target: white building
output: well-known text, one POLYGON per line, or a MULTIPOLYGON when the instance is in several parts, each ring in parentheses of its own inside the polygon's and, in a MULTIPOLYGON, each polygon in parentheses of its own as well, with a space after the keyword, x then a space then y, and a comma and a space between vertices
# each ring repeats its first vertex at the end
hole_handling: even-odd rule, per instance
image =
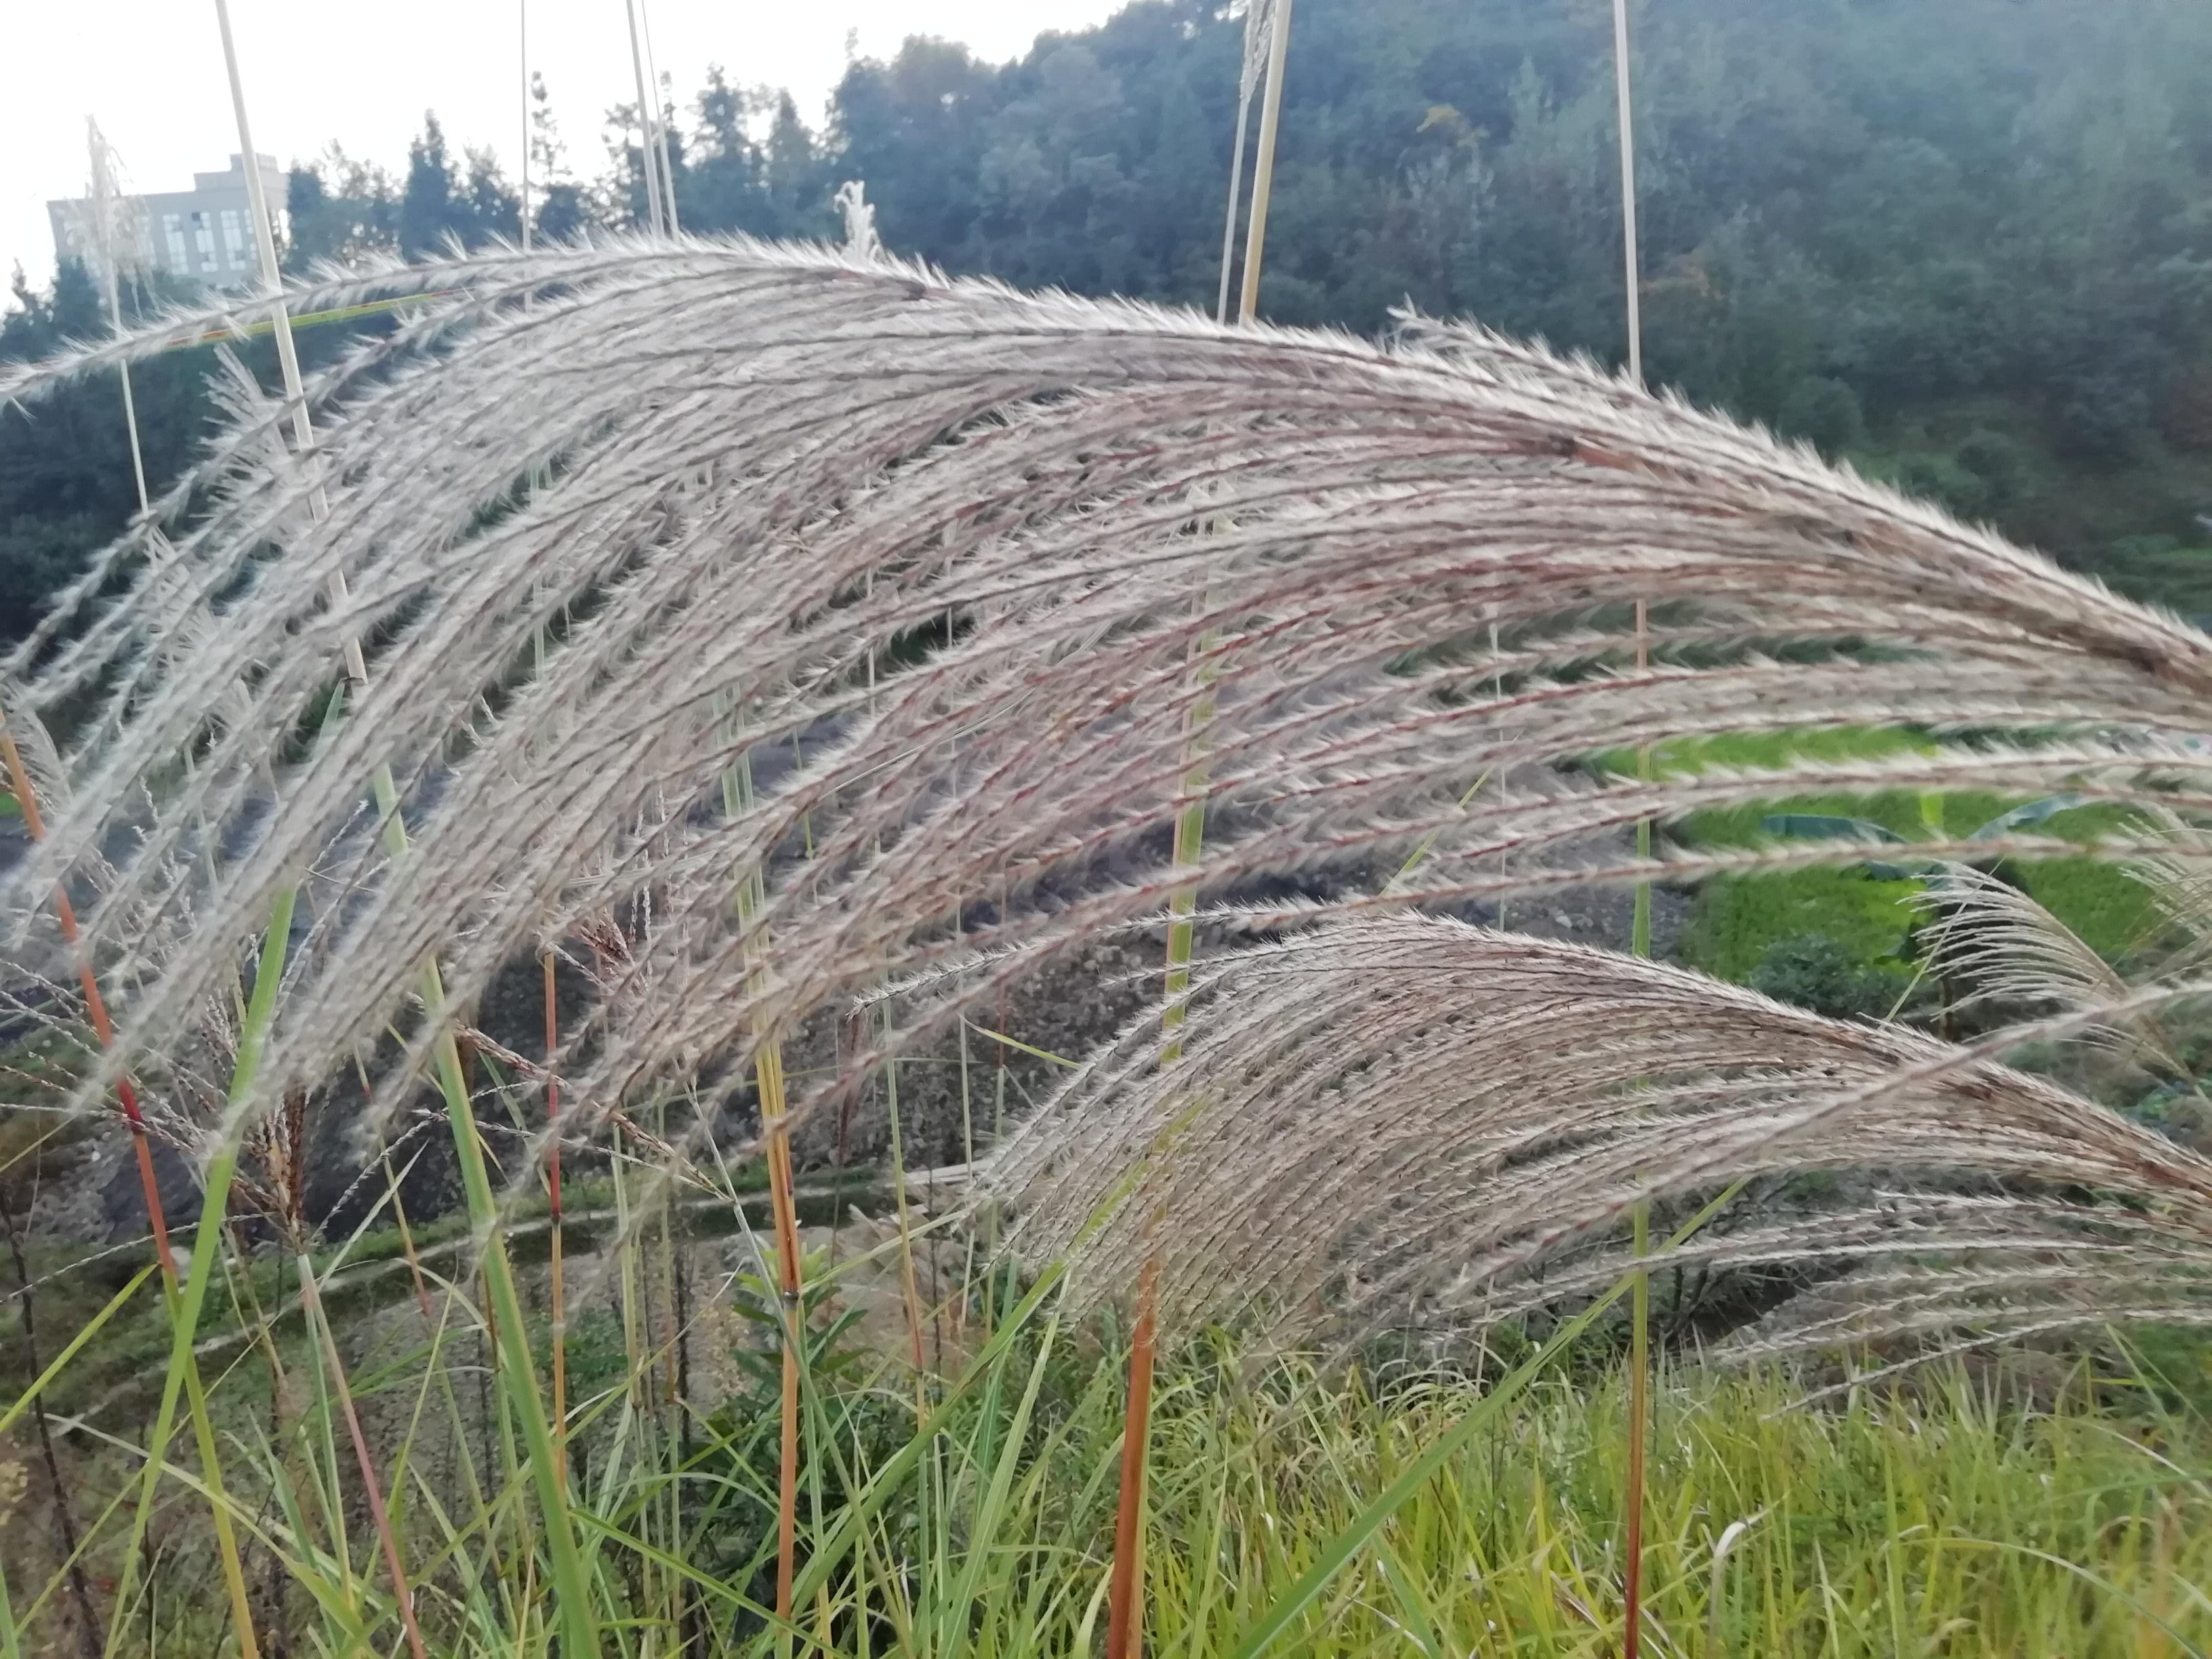
MULTIPOLYGON (((249 286, 258 279, 258 262, 242 158, 233 154, 226 173, 195 173, 193 190, 127 198, 112 204, 110 237, 124 267, 152 269, 203 285, 229 288, 249 286)), ((58 258, 81 259, 96 281, 103 276, 100 242, 92 201, 81 198, 47 203, 58 258)), ((288 177, 272 156, 258 156, 265 195, 281 232, 288 177)))

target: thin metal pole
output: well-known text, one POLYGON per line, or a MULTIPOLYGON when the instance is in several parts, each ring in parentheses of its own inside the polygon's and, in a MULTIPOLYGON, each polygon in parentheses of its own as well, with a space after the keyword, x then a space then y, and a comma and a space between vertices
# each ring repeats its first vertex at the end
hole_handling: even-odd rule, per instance
POLYGON ((656 236, 665 234, 659 169, 653 159, 654 123, 645 77, 635 0, 623 0, 629 32, 640 122, 640 161, 645 174, 649 228, 656 236))
POLYGON ((1274 10, 1249 222, 1245 253, 1239 317, 1242 321, 1250 321, 1255 314, 1273 179, 1283 88, 1284 69, 1291 20, 1292 0, 1278 0, 1274 10))
POLYGON ((1262 69, 1255 60, 1262 55, 1255 52, 1255 32, 1261 22, 1265 0, 1248 0, 1245 21, 1246 35, 1240 69, 1238 105, 1227 207, 1225 210, 1216 319, 1224 324, 1228 318, 1235 258, 1235 234, 1241 205, 1250 108, 1262 69))
MULTIPOLYGON (((87 116, 88 142, 91 167, 95 233, 103 267, 105 294, 112 329, 119 337, 124 331, 119 301, 118 256, 113 243, 115 182, 112 175, 111 154, 94 118, 87 116)), ((149 496, 135 408, 135 399, 128 361, 118 364, 130 451, 139 509, 142 514, 149 508, 149 496)))
POLYGON ((1621 169, 1628 363, 1631 376, 1641 386, 1644 379, 1640 334, 1640 304, 1633 132, 1630 79, 1627 0, 1613 0, 1618 118, 1621 169))
POLYGON ((661 120, 659 100, 660 80, 653 52, 647 0, 635 0, 642 40, 647 79, 653 100, 651 130, 654 153, 662 179, 664 208, 667 230, 672 234, 679 234, 681 228, 677 205, 672 156, 666 124, 661 120))
MULTIPOLYGON (((283 386, 289 408, 295 451, 307 465, 313 446, 313 435, 274 240, 274 228, 252 138, 226 0, 214 0, 226 63, 263 285, 269 301, 283 386)), ((358 639, 349 635, 343 647, 343 665, 349 678, 357 686, 366 683, 365 665, 358 639)), ((327 519, 330 509, 319 472, 309 465, 310 514, 317 523, 327 519)), ((349 596, 343 574, 333 571, 331 580, 333 603, 343 607, 349 596)))
MULTIPOLYGON (((1639 1200, 1632 1210, 1633 1253, 1638 1261, 1632 1294, 1625 1511, 1623 1659, 1639 1659, 1643 1595, 1643 1531, 1650 1419, 1649 1273, 1640 1264, 1648 1250, 1649 1204, 1639 1200)), ((1620 159, 1626 332, 1629 374, 1639 388, 1644 383, 1640 322, 1640 289, 1627 0, 1613 0, 1617 106, 1620 159)), ((1651 951, 1651 891, 1649 878, 1639 879, 1633 892, 1632 954, 1648 958, 1651 951)), ((1649 666, 1649 604, 1639 595, 1635 605, 1636 664, 1640 672, 1649 666)), ((1652 826, 1647 818, 1636 824, 1635 841, 1638 860, 1650 858, 1652 826)), ((1638 756, 1638 775, 1648 781, 1652 772, 1652 755, 1647 746, 1638 756)))
POLYGON ((532 235, 530 191, 530 155, 532 142, 532 106, 527 33, 527 0, 518 0, 518 47, 520 82, 521 139, 520 173, 520 240, 522 252, 530 252, 532 235))

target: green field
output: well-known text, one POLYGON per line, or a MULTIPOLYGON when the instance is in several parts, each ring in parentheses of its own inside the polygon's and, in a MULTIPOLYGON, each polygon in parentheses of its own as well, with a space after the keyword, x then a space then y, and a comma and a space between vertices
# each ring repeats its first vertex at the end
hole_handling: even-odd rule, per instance
MULTIPOLYGON (((1882 878, 1863 868, 1822 868, 1714 878, 1702 884, 1681 947, 1685 960, 1723 978, 1747 981, 1774 944, 1815 933, 1832 939, 1868 965, 1908 961, 1920 882, 1882 878)), ((1773 841, 1762 824, 1771 816, 1789 813, 1852 817, 1879 824, 1909 841, 1931 832, 1965 836, 2027 799, 1971 790, 1929 797, 1902 791, 1869 795, 1811 794, 1691 814, 1674 827, 1678 840, 1691 847, 1752 847, 1773 841)), ((2008 860, 2002 869, 2102 955, 2117 961, 2143 944, 2154 921, 2148 894, 2141 884, 2110 863, 2087 859, 2008 860)), ((1797 759, 1817 761, 1866 759, 1935 746, 1926 738, 1902 731, 1846 728, 1808 733, 1735 735, 1663 746, 1654 753, 1658 768, 1689 771, 1710 766, 1771 768, 1797 759)), ((2035 827, 2036 833, 2086 842, 2124 829, 2126 815, 2110 807, 2090 806, 2060 811, 2035 827)))

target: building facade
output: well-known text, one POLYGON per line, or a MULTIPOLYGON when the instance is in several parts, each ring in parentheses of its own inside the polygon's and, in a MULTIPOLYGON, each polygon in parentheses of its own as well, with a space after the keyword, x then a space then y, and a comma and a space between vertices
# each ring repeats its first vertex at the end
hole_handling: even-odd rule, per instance
MULTIPOLYGON (((195 173, 192 190, 125 198, 111 204, 107 240, 125 270, 149 269, 201 285, 224 288, 249 287, 258 280, 258 263, 243 159, 233 154, 226 173, 195 173)), ((58 258, 81 260, 97 281, 105 277, 95 204, 85 198, 47 203, 58 258)), ((281 234, 288 177, 272 156, 258 156, 264 191, 281 234)))

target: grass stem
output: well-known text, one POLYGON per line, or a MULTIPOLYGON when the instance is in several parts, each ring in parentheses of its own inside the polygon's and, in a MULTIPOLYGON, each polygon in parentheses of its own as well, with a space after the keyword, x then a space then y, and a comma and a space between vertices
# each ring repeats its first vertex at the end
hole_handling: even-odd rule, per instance
MULTIPOLYGON (((1148 1250, 1139 1277, 1128 1382, 1109 1608, 1109 1659, 1133 1659, 1142 1650, 1142 1495, 1147 1468, 1159 1263, 1156 1251, 1148 1250)), ((1267 67, 1240 297, 1239 319, 1249 324, 1255 316, 1279 131, 1292 0, 1278 0, 1271 20, 1267 67)), ((1203 691, 1193 707, 1186 730, 1185 802, 1176 821, 1174 858, 1178 871, 1196 869, 1202 849, 1209 771, 1203 755, 1204 734, 1214 714, 1210 669, 1202 657, 1198 672, 1203 691)), ((1161 1064, 1170 1065, 1180 1058, 1194 945, 1193 922, 1198 891, 1195 883, 1178 888, 1171 897, 1162 1026, 1167 1036, 1161 1064)), ((1237 166, 1241 170, 1243 114, 1240 110, 1237 166)), ((1199 642, 1201 654, 1211 646, 1210 634, 1199 642)))
POLYGON ((1116 1522, 1115 1546, 1109 1595, 1107 1659, 1139 1659, 1142 1650, 1143 1510, 1148 1460, 1152 1389, 1155 1369, 1155 1343, 1159 1262, 1156 1254, 1149 1255, 1141 1272, 1132 1345, 1116 1522))
MULTIPOLYGON (((777 1615, 788 1621, 796 1570, 797 1498, 804 1307, 802 1271, 787 1124, 787 1096, 780 1043, 772 1031, 762 1030, 755 1066, 757 1094, 766 1152, 766 1166, 777 1254, 784 1342, 781 1382, 778 1511, 777 1615)), ((732 817, 750 808, 753 799, 750 756, 741 756, 722 780, 726 810, 732 817)), ((738 906, 741 924, 751 927, 765 897, 762 873, 755 867, 738 884, 738 906)), ((750 981, 756 995, 765 988, 767 943, 764 933, 750 946, 750 981)))
MULTIPOLYGON (((191 1322, 177 1326, 170 1384, 164 1400, 173 1423, 176 1382, 185 1382, 204 1480, 210 1491, 223 1577, 238 1631, 242 1659, 253 1659, 258 1651, 237 1544, 222 1491, 217 1451, 190 1340, 200 1303, 193 1301, 191 1322)), ((184 1304, 178 1296, 178 1267, 171 1243, 143 1115, 131 1079, 118 1076, 115 1091, 126 1120, 164 1283, 165 1299, 173 1318, 181 1318, 184 1304)), ((99 1046, 104 1053, 114 1046, 112 1024, 94 972, 89 951, 83 945, 65 882, 56 888, 53 905, 62 936, 73 957, 99 1046)), ((4 764, 27 835, 35 842, 45 838, 35 787, 15 738, 0 715, 0 764, 4 764)), ((220 1253, 221 1208, 217 1205, 212 1226, 204 1211, 200 1237, 207 1242, 194 1267, 204 1299, 206 1268, 220 1253)), ((147 1481, 138 1520, 142 1533, 160 1463, 159 1455, 149 1451, 147 1481)), ((111 1649, 121 1628, 118 1622, 111 1624, 108 1645, 111 1649)))
POLYGON ((1638 1263, 1632 1274, 1632 1344, 1628 1382, 1627 1466, 1625 1486, 1624 1605, 1623 1659, 1638 1659, 1641 1646, 1644 1550, 1643 1540, 1648 1439, 1650 1273, 1641 1262, 1649 1253, 1649 1205, 1640 1200, 1633 1210, 1633 1251, 1638 1263))
POLYGON ((413 1596, 371 1453, 359 1420, 341 1355, 324 1310, 313 1264, 304 1249, 295 1255, 304 1319, 317 1344, 347 1429, 372 1519, 390 1575, 404 1634, 412 1659, 426 1659, 426 1651, 417 1622, 413 1596))
POLYGON ((564 1275, 559 1085, 553 1068, 558 1038, 555 954, 550 945, 541 955, 546 1075, 547 1171, 549 1226, 552 1418, 556 1474, 565 1486, 567 1479, 568 1425, 565 1351, 567 1328, 564 1275))
MULTIPOLYGON (((116 1079, 116 1093, 131 1136, 156 1253, 165 1275, 173 1284, 178 1277, 143 1113, 133 1081, 127 1074, 116 1079)), ((61 937, 72 958, 88 1015, 101 1049, 112 1048, 112 1024, 98 983, 89 951, 83 945, 65 880, 54 890, 53 903, 61 937)), ((45 840, 46 832, 37 791, 13 733, 8 729, 4 712, 0 710, 0 763, 4 765, 28 837, 34 842, 45 840)))

